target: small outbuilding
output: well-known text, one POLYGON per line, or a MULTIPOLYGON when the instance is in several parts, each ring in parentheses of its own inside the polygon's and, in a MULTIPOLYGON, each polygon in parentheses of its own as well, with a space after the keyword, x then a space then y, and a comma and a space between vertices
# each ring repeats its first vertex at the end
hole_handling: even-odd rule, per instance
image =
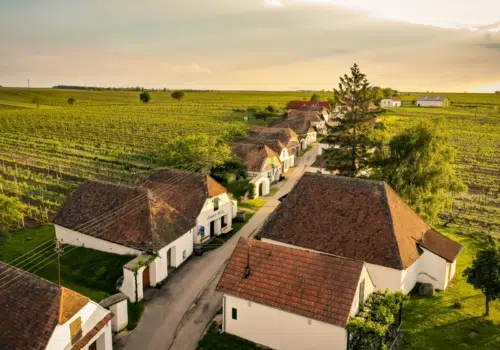
POLYGON ((401 98, 397 97, 391 97, 393 98, 386 99, 382 99, 380 103, 381 107, 401 107, 402 105, 402 103, 401 98))
POLYGON ((452 104, 448 97, 444 96, 420 96, 416 101, 416 105, 419 107, 448 107, 452 104))

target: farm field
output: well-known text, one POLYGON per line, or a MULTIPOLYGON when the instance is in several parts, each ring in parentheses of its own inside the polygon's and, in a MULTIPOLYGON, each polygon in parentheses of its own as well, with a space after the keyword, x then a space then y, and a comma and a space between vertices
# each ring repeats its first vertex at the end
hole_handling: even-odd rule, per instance
MULTIPOLYGON (((26 220, 27 225, 47 222, 67 196, 80 182, 89 177, 126 183, 138 183, 156 168, 154 160, 159 149, 173 137, 199 133, 228 137, 242 133, 246 127, 243 110, 249 107, 264 107, 271 105, 283 109, 288 101, 295 99, 309 99, 311 92, 261 92, 257 91, 235 92, 225 91, 187 92, 185 98, 179 102, 170 98, 170 92, 151 92, 152 101, 145 105, 139 102, 138 92, 94 91, 44 89, 0 88, 0 192, 27 203, 26 220), (67 99, 71 96, 77 100, 74 105, 68 106, 67 99), (35 97, 40 101, 40 109, 32 103, 35 97)), ((460 156, 457 166, 471 193, 460 199, 468 204, 468 211, 461 216, 466 218, 467 225, 484 226, 489 223, 497 223, 500 209, 499 189, 500 177, 500 95, 488 94, 446 94, 458 106, 445 109, 409 107, 419 93, 401 93, 405 107, 389 112, 386 116, 386 123, 390 131, 395 132, 420 120, 437 116, 444 116, 460 156)), ((248 119, 247 124, 263 124, 262 120, 248 119)), ((330 98, 332 93, 320 92, 322 98, 330 98)))

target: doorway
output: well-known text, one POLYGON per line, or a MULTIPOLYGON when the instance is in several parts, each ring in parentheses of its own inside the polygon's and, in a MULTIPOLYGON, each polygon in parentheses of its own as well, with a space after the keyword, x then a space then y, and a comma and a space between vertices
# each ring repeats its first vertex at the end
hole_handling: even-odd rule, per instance
POLYGON ((143 289, 149 288, 151 284, 150 283, 150 270, 149 265, 148 268, 147 266, 143 272, 143 289))
POLYGON ((258 196, 261 197, 259 196, 264 196, 264 184, 262 181, 259 185, 258 196))
POLYGON ((215 221, 216 220, 210 222, 210 236, 212 239, 215 235, 215 221))
POLYGON ((167 255, 167 268, 170 268, 172 265, 171 261, 172 255, 172 248, 170 248, 169 250, 168 248, 167 255))

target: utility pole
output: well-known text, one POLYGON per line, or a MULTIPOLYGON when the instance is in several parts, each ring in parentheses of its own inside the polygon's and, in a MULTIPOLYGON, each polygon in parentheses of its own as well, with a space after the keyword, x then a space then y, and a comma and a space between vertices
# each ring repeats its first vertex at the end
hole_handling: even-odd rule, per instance
POLYGON ((61 287, 61 277, 60 260, 60 256, 62 255, 63 251, 63 249, 61 245, 59 240, 56 237, 56 244, 55 251, 57 255, 58 274, 59 287, 60 285, 61 287))

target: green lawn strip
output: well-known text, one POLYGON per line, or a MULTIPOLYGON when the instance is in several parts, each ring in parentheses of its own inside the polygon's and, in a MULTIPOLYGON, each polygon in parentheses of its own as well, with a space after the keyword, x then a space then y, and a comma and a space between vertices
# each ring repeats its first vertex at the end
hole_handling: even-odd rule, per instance
POLYGON ((405 349, 500 349, 500 302, 491 302, 490 307, 490 317, 484 317, 485 301, 484 297, 479 290, 475 290, 465 280, 462 276, 464 269, 470 265, 477 249, 486 244, 484 238, 480 233, 472 234, 459 234, 450 229, 439 228, 441 232, 463 245, 464 249, 457 263, 457 268, 455 276, 446 290, 439 292, 432 298, 419 297, 412 294, 411 300, 405 306, 403 314, 403 325, 405 349))
POLYGON ((267 201, 263 199, 250 199, 252 200, 247 200, 239 202, 238 205, 238 210, 242 209, 247 212, 249 210, 255 212, 259 210, 262 206, 264 206, 267 201), (249 209, 248 210, 244 210, 247 209, 249 209))
POLYGON ((216 323, 212 322, 207 332, 199 342, 198 346, 198 350, 211 350, 215 349, 220 350, 251 350, 260 349, 253 343, 233 335, 225 333, 220 333, 216 323))
POLYGON ((144 310, 144 303, 141 301, 136 303, 132 303, 128 302, 128 321, 127 330, 130 331, 136 328, 138 324, 142 317, 144 310))
POLYGON ((313 146, 309 145, 306 148, 306 149, 299 151, 298 155, 296 156, 298 157, 302 157, 302 156, 313 148, 313 146))
MULTIPOLYGON (((122 267, 134 257, 125 256, 102 252, 82 247, 75 248, 66 244, 61 261, 61 275, 62 285, 78 292, 95 301, 99 301, 106 297, 116 293, 116 282, 122 274, 122 267)), ((0 245, 0 261, 9 262, 45 242, 56 237, 53 224, 36 229, 24 230, 10 234, 0 245)), ((48 250, 23 264, 24 257, 17 261, 21 268, 53 282, 58 284, 58 273, 57 264, 53 250, 48 250), (49 264, 36 272, 36 270, 47 263, 49 264)))

